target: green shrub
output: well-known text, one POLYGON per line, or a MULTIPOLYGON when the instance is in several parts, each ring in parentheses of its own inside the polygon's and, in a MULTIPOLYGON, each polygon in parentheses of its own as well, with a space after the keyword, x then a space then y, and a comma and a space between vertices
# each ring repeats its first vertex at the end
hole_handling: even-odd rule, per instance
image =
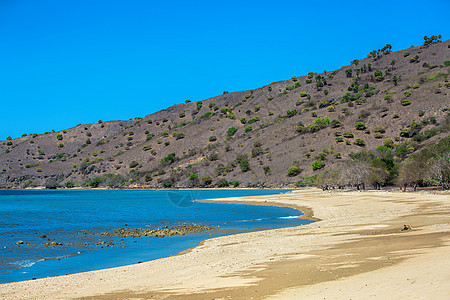
POLYGON ((316 118, 314 122, 314 124, 318 125, 320 128, 324 128, 332 122, 328 119, 330 118, 316 118))
POLYGON ((294 110, 287 110, 287 111, 286 113, 288 118, 295 116, 298 112, 295 108, 294 110))
POLYGON ((301 171, 299 167, 297 166, 291 166, 290 168, 289 166, 288 172, 288 176, 293 177, 293 176, 297 176, 301 171))
POLYGON ((331 127, 333 128, 337 128, 342 126, 342 124, 339 120, 335 119, 334 118, 331 122, 331 127))
POLYGON ((147 151, 151 149, 153 147, 151 146, 144 146, 143 149, 143 151, 147 151))
POLYGON ((218 186, 221 187, 227 187, 229 186, 229 182, 227 180, 223 179, 221 179, 220 181, 219 179, 218 186))
POLYGON ((188 175, 188 179, 191 181, 194 181, 198 179, 198 174, 194 172, 193 172, 188 175))
POLYGON ((247 122, 247 120, 244 116, 243 119, 242 117, 240 121, 241 123, 242 124, 246 124, 247 122))
POLYGON ((207 186, 211 184, 212 183, 212 179, 211 176, 203 176, 202 178, 201 176, 200 183, 203 186, 207 186))
POLYGON ((366 129, 366 126, 364 122, 356 122, 355 124, 355 128, 358 130, 362 130, 366 129))
POLYGON ((63 138, 62 134, 57 134, 56 136, 57 140, 63 140, 63 138))
POLYGON ((354 136, 352 132, 350 131, 345 131, 343 134, 344 137, 347 138, 353 138, 354 136))
POLYGON ((254 117, 248 120, 249 125, 250 124, 260 121, 260 117, 258 116, 254 116, 254 117))
POLYGON ((140 164, 136 161, 131 161, 129 164, 129 166, 130 168, 134 168, 138 166, 140 164))
POLYGON ((234 188, 235 187, 239 186, 240 182, 241 181, 235 180, 231 182, 231 186, 232 184, 234 188))
POLYGON ((146 141, 148 141, 152 139, 153 137, 153 135, 151 134, 147 134, 146 139, 146 141))
POLYGON ((168 163, 170 164, 176 161, 177 159, 175 153, 171 153, 169 154, 165 157, 162 160, 161 158, 161 163, 168 163))
POLYGON ((199 110, 201 109, 203 104, 202 103, 200 100, 199 102, 197 102, 196 106, 198 111, 199 110))
POLYGON ((406 99, 401 100, 401 105, 403 106, 407 106, 411 104, 411 101, 410 100, 405 98, 406 99))
POLYGON ((393 148, 395 143, 394 142, 391 138, 387 138, 383 140, 383 145, 390 148, 393 148))
POLYGON ((273 100, 273 98, 274 97, 270 96, 266 99, 269 101, 273 100))
POLYGON ((173 132, 172 134, 175 139, 177 140, 181 139, 185 137, 185 134, 182 132, 173 132))
POLYGON ((214 135, 213 135, 209 137, 209 142, 213 142, 217 140, 217 137, 214 135))
POLYGON ((359 138, 358 137, 355 141, 355 144, 358 146, 365 146, 365 143, 363 139, 359 138))
POLYGON ((245 127, 244 132, 246 133, 250 131, 252 131, 252 127, 253 126, 249 125, 245 127))
POLYGON ((410 137, 410 133, 411 133, 410 129, 406 128, 402 128, 404 129, 401 129, 400 134, 401 137, 405 137, 409 138, 410 137))
POLYGON ((312 164, 312 169, 315 170, 313 171, 318 170, 324 167, 325 166, 325 162, 320 160, 316 161, 315 160, 312 164))
POLYGON ((230 137, 231 137, 237 132, 237 128, 233 127, 229 127, 231 128, 228 128, 227 132, 227 136, 230 137))

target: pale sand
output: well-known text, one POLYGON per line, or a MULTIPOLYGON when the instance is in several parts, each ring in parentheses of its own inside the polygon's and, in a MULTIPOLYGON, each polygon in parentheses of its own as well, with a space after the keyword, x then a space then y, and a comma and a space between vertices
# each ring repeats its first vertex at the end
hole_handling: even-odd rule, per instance
POLYGON ((241 234, 210 239, 185 254, 130 266, 44 279, 0 285, 0 299, 50 299, 73 298, 104 299, 264 299, 357 299, 366 298, 389 299, 450 299, 450 193, 352 192, 323 192, 314 188, 281 195, 249 197, 230 199, 247 203, 255 202, 265 204, 271 203, 311 209, 315 217, 322 220, 305 226, 241 234), (412 230, 402 231, 404 224, 412 225, 412 230))

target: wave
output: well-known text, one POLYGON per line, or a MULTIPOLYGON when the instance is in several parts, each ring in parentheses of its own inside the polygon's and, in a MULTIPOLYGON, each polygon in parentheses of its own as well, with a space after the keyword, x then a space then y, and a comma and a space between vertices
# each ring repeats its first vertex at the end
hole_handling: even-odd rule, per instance
POLYGON ((46 259, 40 259, 34 260, 24 259, 26 260, 21 260, 10 263, 10 264, 18 266, 20 268, 26 268, 31 267, 37 263, 44 261, 46 259))
POLYGON ((280 217, 277 219, 295 219, 301 217, 300 215, 297 215, 293 216, 280 217))
POLYGON ((77 253, 73 253, 65 255, 54 257, 50 257, 32 260, 30 259, 26 259, 13 262, 9 263, 18 267, 19 267, 19 269, 23 268, 27 268, 31 267, 37 263, 49 260, 57 260, 67 258, 81 254, 82 253, 78 251, 77 253))

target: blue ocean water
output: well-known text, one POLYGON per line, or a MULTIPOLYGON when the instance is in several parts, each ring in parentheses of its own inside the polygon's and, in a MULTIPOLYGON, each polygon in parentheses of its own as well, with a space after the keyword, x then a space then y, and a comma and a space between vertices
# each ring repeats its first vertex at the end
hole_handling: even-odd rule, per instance
POLYGON ((126 265, 174 255, 186 249, 197 246, 200 241, 212 237, 237 233, 306 224, 312 222, 296 218, 303 213, 293 208, 282 207, 200 202, 194 200, 257 195, 270 195, 284 192, 275 190, 224 190, 219 190, 17 190, 0 190, 0 283, 18 281, 73 273, 126 265), (204 232, 182 236, 162 237, 143 237, 131 238, 101 237, 90 234, 118 228, 151 228, 187 224, 211 225, 217 228, 204 232), (111 247, 94 244, 99 241, 109 241, 114 243, 111 247), (64 244, 55 246, 45 245, 54 241, 64 244), (17 241, 24 241, 17 246, 17 241))

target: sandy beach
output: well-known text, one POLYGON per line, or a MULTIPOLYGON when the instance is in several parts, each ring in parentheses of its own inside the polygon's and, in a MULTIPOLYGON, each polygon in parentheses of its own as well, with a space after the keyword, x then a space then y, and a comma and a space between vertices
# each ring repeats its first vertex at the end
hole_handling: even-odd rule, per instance
POLYGON ((319 220, 309 225, 226 236, 207 240, 197 247, 179 255, 139 264, 116 268, 0 285, 0 299, 301 299, 359 299, 363 298, 392 299, 449 299, 450 292, 450 192, 420 192, 410 193, 379 191, 355 192, 326 192, 316 189, 304 189, 281 195, 229 198, 225 201, 296 207, 306 212, 304 217, 319 220), (403 231, 406 224, 410 229, 403 231))

